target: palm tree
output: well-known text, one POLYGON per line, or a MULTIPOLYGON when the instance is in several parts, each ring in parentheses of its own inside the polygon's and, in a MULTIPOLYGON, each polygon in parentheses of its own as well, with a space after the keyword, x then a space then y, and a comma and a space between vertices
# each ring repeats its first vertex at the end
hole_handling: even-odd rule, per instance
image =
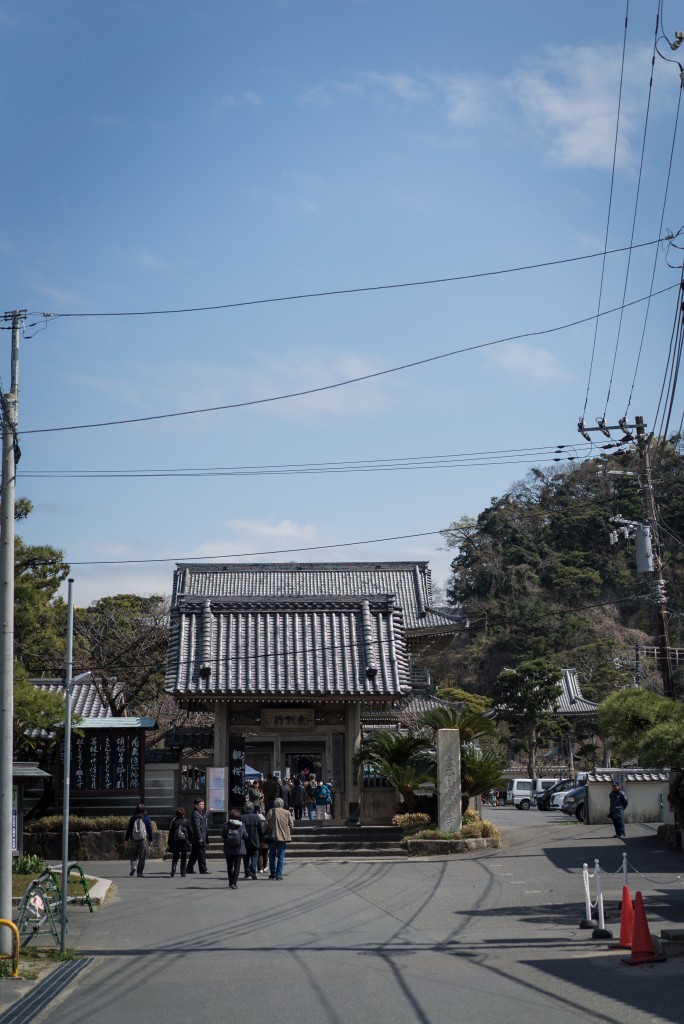
POLYGON ((461 803, 462 813, 468 808, 470 797, 481 795, 504 785, 503 772, 507 766, 506 761, 493 751, 483 751, 471 743, 463 743, 461 747, 461 788, 462 792, 461 803))
POLYGON ((386 777, 389 783, 399 791, 409 812, 416 806, 416 790, 428 783, 434 783, 433 757, 429 754, 429 741, 424 737, 379 730, 365 739, 355 760, 356 766, 369 765, 386 777))
POLYGON ((495 720, 486 713, 465 706, 460 712, 454 708, 442 707, 435 707, 424 712, 420 717, 419 722, 431 730, 433 741, 437 731, 441 729, 459 729, 461 745, 472 742, 486 736, 493 736, 496 732, 495 720))

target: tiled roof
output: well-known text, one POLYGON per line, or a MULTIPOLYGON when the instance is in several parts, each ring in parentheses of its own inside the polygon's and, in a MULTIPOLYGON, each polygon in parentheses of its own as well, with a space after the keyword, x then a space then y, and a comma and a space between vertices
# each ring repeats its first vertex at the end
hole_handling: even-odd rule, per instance
POLYGON ((179 696, 251 698, 258 697, 305 699, 315 697, 364 698, 371 700, 397 699, 405 693, 409 685, 408 664, 401 611, 392 597, 309 597, 273 596, 245 598, 177 598, 173 613, 165 689, 179 696))
POLYGON ((436 696, 419 692, 413 692, 402 699, 399 703, 389 710, 363 710, 361 716, 363 726, 375 728, 382 728, 393 725, 398 725, 413 728, 418 718, 427 711, 437 708, 447 708, 456 711, 462 711, 464 705, 460 703, 454 703, 448 702, 436 696))
MULTIPOLYGON (((98 680, 89 672, 75 680, 72 685, 72 712, 84 718, 106 718, 113 717, 110 706, 101 695, 98 680)), ((31 679, 32 685, 44 692, 60 694, 63 698, 65 694, 64 679, 31 679)), ((115 696, 118 700, 124 691, 123 683, 115 682, 113 686, 115 696)))
POLYGON ((577 718, 595 716, 598 710, 598 704, 583 697, 581 691, 576 668, 562 669, 561 692, 554 705, 554 713, 570 719, 577 718))
POLYGON ((633 768, 622 768, 608 769, 594 768, 587 776, 589 782, 596 782, 611 783, 614 778, 618 780, 623 785, 630 783, 657 782, 669 782, 669 771, 665 769, 652 769, 635 767, 633 768))
POLYGON ((46 772, 38 767, 36 762, 13 762, 12 767, 12 775, 13 779, 44 778, 50 778, 50 773, 46 772))
POLYGON ((172 606, 182 598, 304 597, 369 596, 393 595, 403 611, 404 625, 409 637, 414 631, 419 635, 423 633, 454 632, 461 622, 431 607, 431 577, 427 562, 398 562, 279 563, 208 564, 204 563, 178 563, 174 576, 172 606))

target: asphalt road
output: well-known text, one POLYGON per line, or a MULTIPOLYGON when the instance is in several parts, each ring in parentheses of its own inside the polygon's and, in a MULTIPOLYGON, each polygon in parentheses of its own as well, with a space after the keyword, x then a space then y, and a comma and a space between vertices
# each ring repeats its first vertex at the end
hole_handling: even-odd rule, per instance
POLYGON ((92 916, 80 911, 71 914, 69 944, 95 960, 38 1019, 55 1024, 102 1024, 236 1020, 248 1024, 279 1020, 304 1024, 435 1024, 455 1020, 517 1024, 590 1022, 630 1024, 680 1022, 684 958, 633 968, 620 964, 620 954, 577 927, 583 915, 581 864, 599 858, 603 870, 609 922, 617 936, 623 850, 627 852, 632 890, 642 889, 652 932, 658 933, 664 922, 684 926, 684 864, 681 855, 661 848, 650 826, 632 826, 626 844, 611 837, 611 827, 581 825, 560 815, 499 808, 485 812, 505 831, 505 849, 451 857, 395 861, 290 861, 283 883, 261 877, 229 891, 224 867, 207 876, 170 879, 166 863, 150 862, 144 879, 129 878, 125 862, 90 865, 95 873, 115 879, 117 889, 106 905, 92 916))

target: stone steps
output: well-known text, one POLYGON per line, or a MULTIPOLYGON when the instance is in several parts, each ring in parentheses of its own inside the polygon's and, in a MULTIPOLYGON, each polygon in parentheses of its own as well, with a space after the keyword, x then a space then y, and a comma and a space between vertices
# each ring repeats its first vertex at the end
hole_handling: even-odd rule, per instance
MULTIPOLYGON (((297 822, 292 831, 293 837, 287 848, 287 858, 348 858, 403 857, 407 855, 406 848, 401 845, 401 830, 392 826, 371 826, 349 827, 328 821, 318 825, 311 823, 297 822)), ((209 831, 210 845, 207 854, 208 859, 224 859, 219 827, 210 827, 209 831)))

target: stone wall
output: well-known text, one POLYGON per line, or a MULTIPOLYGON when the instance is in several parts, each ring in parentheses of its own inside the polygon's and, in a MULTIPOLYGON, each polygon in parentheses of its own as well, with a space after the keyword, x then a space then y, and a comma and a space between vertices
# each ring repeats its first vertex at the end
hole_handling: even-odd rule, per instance
MULTIPOLYGON (((125 830, 105 830, 97 832, 93 831, 80 833, 70 832, 68 842, 68 859, 77 862, 116 860, 126 859, 128 855, 128 845, 125 841, 125 830)), ((49 862, 61 861, 62 852, 62 832, 58 833, 24 833, 23 853, 39 855, 49 862)), ((148 846, 147 857, 162 858, 167 848, 168 832, 157 830, 153 834, 153 842, 148 846)))

